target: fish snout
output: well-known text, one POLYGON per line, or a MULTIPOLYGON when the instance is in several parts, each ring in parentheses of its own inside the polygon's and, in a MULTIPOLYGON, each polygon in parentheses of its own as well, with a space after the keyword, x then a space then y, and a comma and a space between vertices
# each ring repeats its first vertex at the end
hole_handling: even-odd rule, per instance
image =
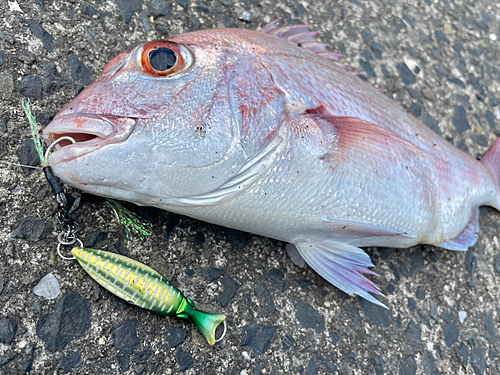
POLYGON ((91 152, 106 145, 123 141, 130 135, 136 123, 136 119, 125 117, 121 117, 105 115, 87 114, 65 114, 61 112, 54 119, 43 131, 43 138, 51 145, 53 145, 53 152, 49 158, 49 164, 54 165, 60 162, 73 159, 84 154, 91 152))

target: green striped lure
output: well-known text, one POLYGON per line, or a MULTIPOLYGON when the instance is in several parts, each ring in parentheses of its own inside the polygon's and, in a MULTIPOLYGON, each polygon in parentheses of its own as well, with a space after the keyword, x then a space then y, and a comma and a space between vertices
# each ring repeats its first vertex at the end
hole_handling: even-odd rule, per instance
POLYGON ((219 341, 224 337, 226 330, 225 315, 208 313, 195 308, 193 302, 183 294, 167 280, 156 271, 144 264, 130 258, 110 252, 80 247, 74 247, 71 253, 89 275, 103 287, 117 296, 140 307, 151 310, 163 315, 173 316, 192 320, 195 325, 211 345, 219 341), (214 338, 216 329, 221 323, 224 323, 224 332, 219 339, 214 338))

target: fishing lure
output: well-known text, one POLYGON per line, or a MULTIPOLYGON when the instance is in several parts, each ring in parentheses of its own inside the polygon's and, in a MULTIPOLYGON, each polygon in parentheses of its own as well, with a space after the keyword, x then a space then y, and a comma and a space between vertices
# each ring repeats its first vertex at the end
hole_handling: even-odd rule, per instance
POLYGON ((206 339, 211 346, 222 339, 226 332, 225 315, 210 313, 196 309, 193 302, 182 294, 178 289, 156 271, 144 264, 125 256, 106 251, 80 247, 74 247, 71 253, 89 275, 97 282, 106 289, 117 296, 133 304, 156 312, 162 315, 179 317, 191 320, 206 339), (224 322, 224 331, 220 338, 216 339, 216 328, 224 322))

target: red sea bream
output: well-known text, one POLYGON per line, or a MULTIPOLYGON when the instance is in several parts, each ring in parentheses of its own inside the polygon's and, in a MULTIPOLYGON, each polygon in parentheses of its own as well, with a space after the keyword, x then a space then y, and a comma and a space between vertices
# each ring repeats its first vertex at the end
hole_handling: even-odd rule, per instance
POLYGON ((160 208, 217 224, 285 241, 295 245, 309 265, 331 283, 351 295, 359 295, 375 303, 381 304, 371 293, 380 294, 379 289, 362 274, 372 274, 370 257, 359 247, 375 246, 408 247, 418 244, 430 244, 453 250, 465 250, 476 242, 478 229, 478 206, 486 205, 500 209, 499 185, 500 147, 498 142, 480 163, 454 147, 403 110, 399 105, 346 69, 337 61, 338 57, 316 41, 317 32, 309 32, 307 26, 276 27, 275 21, 259 31, 235 29, 205 30, 147 43, 119 55, 108 64, 100 76, 58 114, 44 132, 49 143, 63 136, 72 136, 77 143, 62 142, 49 159, 52 169, 65 183, 90 193, 160 208))

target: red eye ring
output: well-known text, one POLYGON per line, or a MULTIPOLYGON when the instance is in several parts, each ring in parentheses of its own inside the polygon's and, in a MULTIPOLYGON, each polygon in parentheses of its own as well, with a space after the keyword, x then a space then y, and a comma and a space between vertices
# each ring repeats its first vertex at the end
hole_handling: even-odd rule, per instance
POLYGON ((153 77, 162 77, 170 75, 177 73, 181 71, 185 68, 185 62, 182 54, 180 50, 180 46, 176 43, 171 42, 167 41, 155 41, 146 43, 143 47, 143 50, 141 58, 142 66, 142 70, 147 74, 153 77), (154 68, 151 63, 150 58, 152 52, 162 48, 167 48, 175 53, 176 60, 174 66, 167 70, 161 71, 154 68))

